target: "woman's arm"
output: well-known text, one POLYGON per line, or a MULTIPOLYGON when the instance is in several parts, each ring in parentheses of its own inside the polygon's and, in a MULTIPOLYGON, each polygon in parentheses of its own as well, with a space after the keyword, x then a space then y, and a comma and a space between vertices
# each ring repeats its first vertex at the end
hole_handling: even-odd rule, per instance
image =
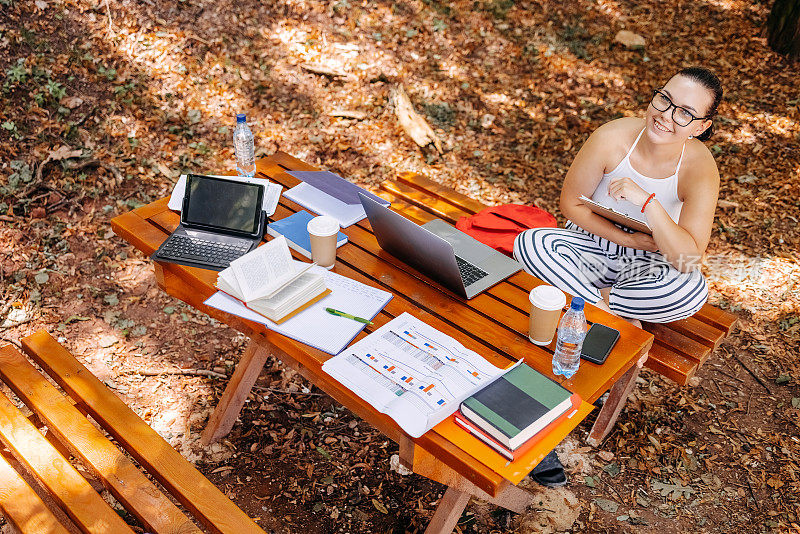
MULTIPOLYGON (((679 222, 675 223, 658 201, 657 197, 646 203, 644 211, 648 224, 653 230, 653 238, 658 249, 673 266, 682 272, 688 272, 697 267, 710 239, 719 188, 719 176, 717 168, 710 153, 705 152, 689 172, 680 179, 679 193, 684 199, 679 222)), ((609 187, 609 192, 614 198, 627 200, 637 206, 644 206, 649 194, 627 177, 612 181, 609 187)))
POLYGON ((578 199, 582 195, 590 198, 602 179, 610 152, 609 147, 620 135, 624 135, 627 129, 624 123, 632 119, 621 119, 603 125, 593 132, 578 152, 566 176, 560 198, 560 208, 564 216, 582 228, 598 236, 623 246, 652 251, 657 250, 654 240, 649 235, 638 232, 632 234, 622 230, 603 217, 594 213, 578 199))

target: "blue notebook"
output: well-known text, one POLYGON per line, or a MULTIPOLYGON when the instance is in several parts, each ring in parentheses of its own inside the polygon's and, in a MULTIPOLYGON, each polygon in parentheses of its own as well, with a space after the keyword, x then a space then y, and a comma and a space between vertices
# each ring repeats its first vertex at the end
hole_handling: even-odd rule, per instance
MULTIPOLYGON (((295 250, 308 258, 311 258, 310 246, 310 239, 307 227, 308 222, 315 216, 306 211, 302 210, 280 220, 269 223, 267 229, 267 233, 274 237, 281 235, 285 236, 289 247, 295 250)), ((337 235, 337 248, 346 243, 348 239, 346 235, 340 231, 337 235)))

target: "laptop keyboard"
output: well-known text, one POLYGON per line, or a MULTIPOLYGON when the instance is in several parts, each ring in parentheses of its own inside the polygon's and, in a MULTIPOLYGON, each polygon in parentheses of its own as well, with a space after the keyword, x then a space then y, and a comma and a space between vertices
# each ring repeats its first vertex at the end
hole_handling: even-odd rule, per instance
POLYGON ((242 256, 251 248, 246 244, 235 244, 215 242, 181 235, 172 235, 158 254, 163 257, 174 260, 195 262, 202 263, 217 267, 227 268, 233 260, 242 256))
POLYGON ((461 276, 465 286, 467 286, 479 280, 488 275, 488 273, 457 256, 456 259, 461 276))

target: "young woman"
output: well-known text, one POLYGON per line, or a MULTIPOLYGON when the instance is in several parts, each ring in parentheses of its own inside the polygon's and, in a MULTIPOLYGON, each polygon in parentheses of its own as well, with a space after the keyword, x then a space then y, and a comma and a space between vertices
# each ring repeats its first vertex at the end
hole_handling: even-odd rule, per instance
POLYGON ((604 124, 593 133, 579 151, 566 176, 559 206, 568 221, 565 229, 535 229, 522 232, 515 241, 514 256, 533 275, 631 321, 668 322, 691 316, 705 303, 708 293, 706 283, 697 266, 710 238, 719 189, 719 174, 712 156, 703 143, 712 134, 712 121, 722 96, 722 88, 717 76, 703 68, 693 67, 682 70, 654 92, 643 118, 623 118, 604 124), (648 224, 653 235, 631 231, 591 211, 580 199, 582 195, 648 224))

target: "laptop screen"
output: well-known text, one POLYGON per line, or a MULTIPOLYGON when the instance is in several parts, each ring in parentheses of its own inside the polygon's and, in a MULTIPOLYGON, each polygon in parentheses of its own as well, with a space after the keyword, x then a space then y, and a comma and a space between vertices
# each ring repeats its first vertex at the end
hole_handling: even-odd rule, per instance
POLYGON ((254 234, 258 231, 261 215, 264 186, 260 184, 253 184, 192 174, 188 175, 182 215, 182 223, 212 230, 225 230, 245 234, 254 234))

